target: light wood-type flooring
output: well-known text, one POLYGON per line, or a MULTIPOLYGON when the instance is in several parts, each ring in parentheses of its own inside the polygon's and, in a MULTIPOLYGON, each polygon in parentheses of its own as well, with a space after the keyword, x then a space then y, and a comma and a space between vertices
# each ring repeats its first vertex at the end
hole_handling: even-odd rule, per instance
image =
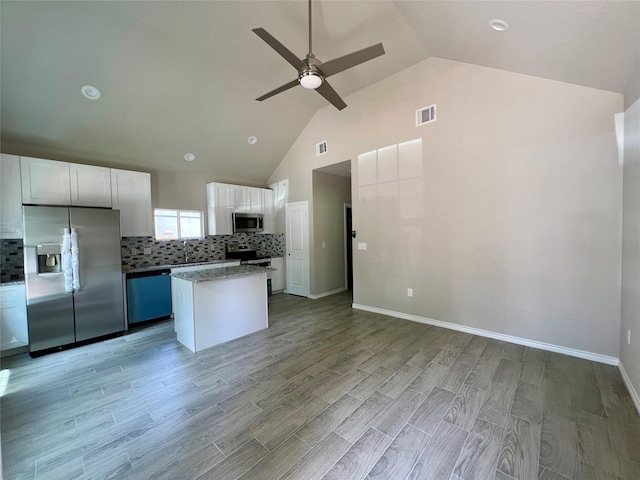
POLYGON ((171 321, 162 322, 118 338, 34 359, 25 355, 2 360, 2 369, 11 371, 1 405, 4 479, 213 479, 308 480, 319 479, 566 480, 640 479, 640 421, 617 368, 481 337, 351 309, 348 293, 312 300, 282 294, 270 298, 270 329, 194 354, 176 342, 171 321))

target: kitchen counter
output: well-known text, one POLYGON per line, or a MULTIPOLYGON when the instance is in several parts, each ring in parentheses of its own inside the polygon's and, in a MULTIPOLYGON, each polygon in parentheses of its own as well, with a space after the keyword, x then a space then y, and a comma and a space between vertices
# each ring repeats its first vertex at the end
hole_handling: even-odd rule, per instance
POLYGON ((194 353, 215 345, 268 328, 267 273, 273 269, 269 267, 247 266, 235 266, 176 273, 171 274, 172 302, 177 340, 194 353))
POLYGON ((191 266, 207 265, 211 265, 229 262, 234 260, 224 259, 216 260, 202 262, 191 262, 176 264, 168 264, 160 265, 148 266, 133 268, 127 267, 123 267, 122 271, 125 273, 135 273, 144 272, 162 269, 186 267, 191 266))
POLYGON ((12 281, 4 282, 0 283, 0 287, 1 285, 3 287, 8 286, 25 285, 25 281, 23 280, 21 281, 12 281))
POLYGON ((275 271, 276 269, 269 267, 263 267, 248 265, 243 266, 227 267, 194 271, 189 272, 173 273, 172 276, 195 283, 206 282, 216 280, 222 280, 244 276, 262 274, 268 271, 275 271))

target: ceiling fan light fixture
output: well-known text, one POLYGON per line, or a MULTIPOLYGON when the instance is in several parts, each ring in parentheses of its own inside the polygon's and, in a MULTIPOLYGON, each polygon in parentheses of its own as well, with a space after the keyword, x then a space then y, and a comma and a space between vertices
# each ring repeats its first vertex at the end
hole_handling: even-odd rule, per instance
POLYGON ((315 72, 311 71, 307 72, 302 72, 299 77, 299 82, 302 87, 310 90, 314 90, 321 86, 323 82, 323 78, 315 72))

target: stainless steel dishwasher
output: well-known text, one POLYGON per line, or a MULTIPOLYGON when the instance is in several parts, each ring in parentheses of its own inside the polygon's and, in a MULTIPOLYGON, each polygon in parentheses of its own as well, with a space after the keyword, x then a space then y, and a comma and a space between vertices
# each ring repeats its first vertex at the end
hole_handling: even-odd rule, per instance
POLYGON ((126 277, 127 279, 127 305, 128 321, 129 325, 152 320, 158 320, 168 318, 172 315, 171 282, 170 269, 159 269, 149 271, 128 273, 126 277))

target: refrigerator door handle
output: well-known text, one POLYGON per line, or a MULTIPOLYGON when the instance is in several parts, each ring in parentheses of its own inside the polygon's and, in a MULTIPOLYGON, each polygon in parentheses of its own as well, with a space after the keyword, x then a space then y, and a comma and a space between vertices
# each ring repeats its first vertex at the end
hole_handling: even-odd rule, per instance
POLYGON ((77 228, 71 228, 71 261, 73 282, 72 284, 74 290, 80 290, 79 259, 78 235, 76 229, 77 228))

